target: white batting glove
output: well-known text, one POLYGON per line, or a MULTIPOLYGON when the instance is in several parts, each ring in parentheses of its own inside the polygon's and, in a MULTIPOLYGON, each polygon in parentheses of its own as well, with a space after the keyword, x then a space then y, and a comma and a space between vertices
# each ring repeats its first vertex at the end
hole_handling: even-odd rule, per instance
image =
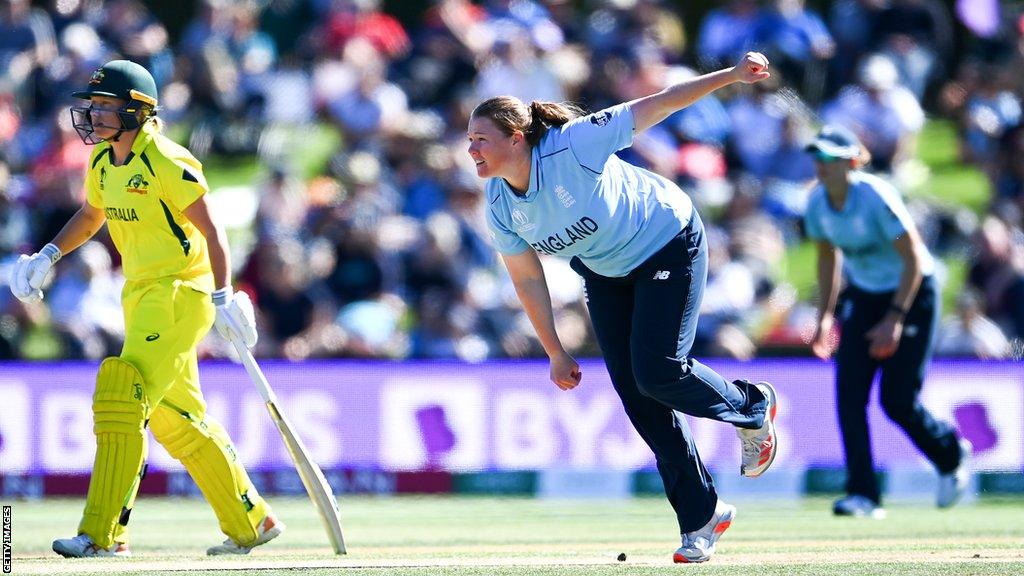
POLYGON ((213 292, 212 296, 216 311, 215 321, 214 325, 220 335, 230 342, 243 342, 246 347, 251 348, 257 343, 258 337, 255 321, 254 307, 249 297, 245 292, 233 293, 231 287, 224 287, 213 292))
POLYGON ((14 265, 9 282, 12 294, 20 300, 27 303, 37 302, 43 299, 42 285, 53 266, 62 256, 61 252, 58 247, 51 243, 43 247, 40 251, 30 256, 26 255, 21 255, 14 265))

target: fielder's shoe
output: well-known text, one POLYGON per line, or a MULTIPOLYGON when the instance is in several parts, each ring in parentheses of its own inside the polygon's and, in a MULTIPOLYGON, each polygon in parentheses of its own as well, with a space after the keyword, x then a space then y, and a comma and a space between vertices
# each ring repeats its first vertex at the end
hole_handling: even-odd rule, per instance
POLYGON ((95 544, 91 538, 84 533, 74 537, 54 540, 52 544, 53 551, 64 557, 71 558, 102 557, 130 557, 131 553, 126 543, 116 543, 110 548, 103 548, 95 544))
POLYGON ((938 484, 937 499, 936 503, 939 508, 947 508, 956 504, 966 492, 970 484, 971 472, 971 459, 974 446, 968 441, 962 438, 959 442, 961 454, 960 462, 955 470, 947 474, 940 475, 938 484))
POLYGON ((742 444, 742 452, 741 475, 749 477, 756 477, 764 473, 773 462, 777 452, 777 438, 774 423, 776 417, 778 405, 776 392, 773 386, 767 382, 759 382, 756 387, 768 398, 765 421, 761 428, 753 429, 736 428, 736 430, 742 444))
POLYGON ((227 539, 221 544, 208 548, 207 555, 214 555, 237 554, 242 555, 247 554, 255 547, 266 543, 283 533, 286 527, 285 524, 272 515, 268 515, 261 522, 257 530, 258 537, 254 543, 248 546, 239 545, 231 539, 227 539))
POLYGON ((882 519, 886 518, 886 511, 869 498, 861 495, 850 495, 835 501, 833 507, 833 513, 838 516, 847 516, 863 518, 882 519))
POLYGON ((715 552, 716 543, 725 530, 729 528, 736 514, 736 507, 719 500, 716 506, 715 513, 706 525, 697 531, 683 534, 681 547, 674 553, 673 558, 674 563, 698 563, 707 561, 715 552))

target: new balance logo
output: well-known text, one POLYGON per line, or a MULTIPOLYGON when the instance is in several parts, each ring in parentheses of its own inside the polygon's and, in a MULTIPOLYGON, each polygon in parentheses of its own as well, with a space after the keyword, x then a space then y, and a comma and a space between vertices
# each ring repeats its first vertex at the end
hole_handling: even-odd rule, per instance
POLYGON ((667 280, 670 275, 670 271, 657 271, 652 278, 655 280, 667 280))

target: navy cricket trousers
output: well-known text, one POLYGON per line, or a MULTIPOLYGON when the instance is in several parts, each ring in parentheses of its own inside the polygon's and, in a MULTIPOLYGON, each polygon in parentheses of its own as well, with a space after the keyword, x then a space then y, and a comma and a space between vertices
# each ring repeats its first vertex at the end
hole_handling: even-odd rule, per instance
POLYGON ((633 425, 654 453, 668 499, 675 510, 682 533, 698 530, 711 519, 718 499, 711 477, 702 463, 686 421, 675 417, 673 411, 730 423, 743 428, 757 428, 763 425, 767 400, 753 384, 744 381, 730 382, 711 369, 690 357, 707 273, 708 257, 703 225, 695 210, 688 226, 659 251, 623 278, 610 278, 594 273, 575 257, 570 264, 584 279, 590 317, 612 382, 633 425))
POLYGON ((950 425, 933 417, 919 400, 927 366, 930 361, 939 317, 938 289, 932 277, 925 277, 904 321, 903 335, 894 356, 882 361, 869 357, 870 342, 864 335, 888 313, 894 292, 875 293, 864 291, 850 284, 844 291, 839 302, 841 337, 836 354, 836 394, 838 415, 847 464, 847 492, 851 495, 862 495, 880 504, 880 491, 874 471, 866 411, 871 388, 876 372, 881 371, 880 386, 880 402, 887 416, 903 429, 918 449, 943 473, 952 472, 959 464, 961 456, 956 433, 950 425))

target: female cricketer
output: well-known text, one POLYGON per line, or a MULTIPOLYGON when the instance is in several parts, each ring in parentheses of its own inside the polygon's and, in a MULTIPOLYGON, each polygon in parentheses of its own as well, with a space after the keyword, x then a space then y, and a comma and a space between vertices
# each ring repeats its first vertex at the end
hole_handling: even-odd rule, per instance
POLYGON ((955 504, 968 486, 970 443, 958 440, 952 426, 933 417, 918 399, 931 355, 939 316, 939 296, 934 274, 934 263, 896 189, 884 181, 859 169, 871 159, 854 134, 842 128, 826 125, 808 149, 815 157, 819 183, 810 195, 805 216, 806 234, 818 244, 819 320, 810 345, 814 355, 826 360, 833 353, 833 316, 838 299, 841 333, 836 352, 836 391, 838 414, 848 470, 847 496, 834 502, 835 515, 881 518, 885 515, 872 461, 866 412, 870 389, 877 370, 881 369, 880 400, 885 413, 906 432, 918 449, 935 465, 940 474, 936 505, 944 508, 955 504), (841 276, 846 276, 846 289, 839 296, 841 276))
POLYGON ((22 255, 15 266, 10 289, 23 302, 42 299, 41 286, 54 263, 92 237, 105 222, 121 256, 126 283, 122 295, 126 332, 121 356, 104 359, 97 375, 93 406, 97 448, 86 504, 77 537, 54 540, 52 550, 66 557, 129 556, 127 524, 145 467, 147 426, 169 453, 183 464, 212 507, 228 540, 207 550, 209 554, 245 553, 277 536, 285 529, 253 486, 224 428, 206 414, 206 405, 199 386, 196 346, 214 324, 222 336, 254 345, 257 337, 251 301, 242 293, 232 295, 228 247, 223 229, 213 220, 205 195, 208 189, 200 164, 188 151, 160 134, 156 83, 148 71, 134 62, 119 60, 108 62, 93 73, 86 89, 72 95, 88 101, 86 106, 71 108, 74 126, 86 144, 95 145, 86 176, 86 201, 52 241, 32 256, 22 255))
POLYGON ((774 389, 768 383, 730 382, 690 356, 707 272, 708 255, 703 225, 688 196, 670 180, 620 160, 614 153, 632 144, 633 134, 646 129, 718 88, 737 82, 752 83, 769 77, 767 60, 759 53, 747 53, 736 66, 690 79, 662 91, 585 116, 572 106, 536 101, 527 106, 516 98, 504 96, 485 100, 474 109, 468 127, 469 151, 479 176, 487 179, 488 221, 496 249, 501 254, 521 302, 550 360, 550 378, 560 389, 570 390, 583 378, 576 361, 564 349, 555 330, 550 297, 538 253, 569 258, 572 267, 583 277, 591 320, 612 381, 631 422, 655 454, 668 498, 676 513, 683 541, 674 555, 675 562, 704 562, 714 553, 716 542, 735 516, 736 508, 720 501, 684 418, 675 418, 674 411, 734 424, 743 443, 742 475, 758 476, 770 466, 777 448, 773 422, 777 403, 774 389))

